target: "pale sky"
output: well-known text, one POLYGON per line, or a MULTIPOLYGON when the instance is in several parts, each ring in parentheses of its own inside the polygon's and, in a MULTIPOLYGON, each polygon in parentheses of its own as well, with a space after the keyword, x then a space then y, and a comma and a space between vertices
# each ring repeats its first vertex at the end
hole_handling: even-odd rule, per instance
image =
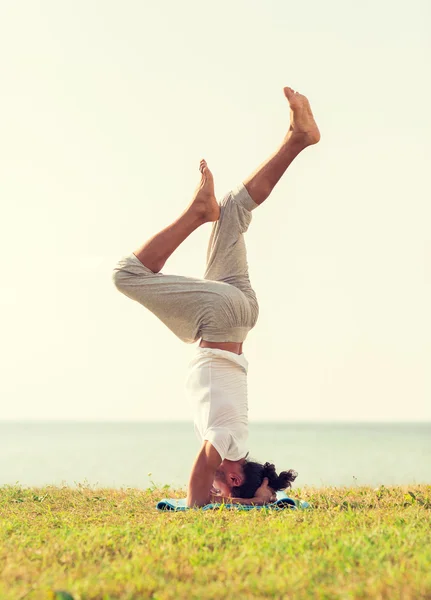
MULTIPOLYGON (((430 161, 431 157, 430 4, 425 0, 290 2, 285 0, 149 1, 44 0, 40 2, 4 0, 0 7, 0 195, 2 204, 0 305, 1 339, 0 419, 159 420, 192 419, 183 389, 187 365, 196 349, 181 342, 147 310, 118 293, 110 277, 116 262, 177 217, 190 200, 199 179, 199 159, 206 158, 213 171, 219 199, 277 149, 288 127, 289 111, 281 90, 286 84, 308 95, 322 134, 321 143, 300 155, 264 205, 255 211, 247 237, 251 278, 260 302, 260 319, 243 347, 249 363, 250 420, 431 420, 431 230, 430 161)), ((165 266, 164 272, 202 276, 210 224, 192 235, 165 266)))

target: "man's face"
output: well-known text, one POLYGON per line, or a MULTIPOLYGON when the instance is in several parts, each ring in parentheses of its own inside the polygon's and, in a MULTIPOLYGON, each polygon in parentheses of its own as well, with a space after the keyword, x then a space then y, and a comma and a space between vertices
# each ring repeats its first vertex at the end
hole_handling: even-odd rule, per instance
POLYGON ((212 493, 226 497, 231 495, 232 487, 240 486, 244 482, 244 477, 242 467, 242 461, 232 461, 224 460, 216 471, 213 483, 212 493))
POLYGON ((224 466, 222 462, 215 474, 213 483, 212 492, 218 495, 225 496, 229 496, 231 493, 231 486, 229 486, 226 474, 224 470, 224 466))

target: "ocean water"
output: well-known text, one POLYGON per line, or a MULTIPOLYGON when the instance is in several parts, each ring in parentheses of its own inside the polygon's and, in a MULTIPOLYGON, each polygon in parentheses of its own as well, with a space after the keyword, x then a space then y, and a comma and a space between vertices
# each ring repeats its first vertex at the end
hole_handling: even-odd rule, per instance
MULTIPOLYGON (((191 466, 199 447, 191 423, 174 423, 14 422, 0 422, 0 485, 19 483, 25 486, 33 486, 87 483, 93 486, 110 487, 135 487, 143 489, 155 484, 179 487, 186 485, 191 466)), ((278 471, 293 468, 299 472, 295 487, 309 486, 390 485, 421 483, 431 483, 431 423, 366 424, 362 423, 250 423, 250 456, 262 462, 274 462, 278 471)))

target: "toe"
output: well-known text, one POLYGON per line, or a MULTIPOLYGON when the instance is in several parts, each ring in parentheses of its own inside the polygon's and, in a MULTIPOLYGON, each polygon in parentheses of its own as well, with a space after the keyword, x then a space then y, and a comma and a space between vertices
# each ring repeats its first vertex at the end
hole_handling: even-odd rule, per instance
POLYGON ((284 93, 288 100, 289 99, 295 94, 295 92, 292 88, 288 87, 284 87, 284 93))

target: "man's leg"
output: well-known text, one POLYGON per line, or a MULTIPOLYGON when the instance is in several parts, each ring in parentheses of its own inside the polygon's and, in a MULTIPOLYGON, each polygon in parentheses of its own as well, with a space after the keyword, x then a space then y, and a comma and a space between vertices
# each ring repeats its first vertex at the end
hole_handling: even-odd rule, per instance
POLYGON ((202 177, 191 203, 181 216, 169 226, 148 240, 144 245, 134 252, 135 256, 149 269, 155 273, 160 271, 168 258, 183 241, 196 229, 204 223, 219 220, 220 209, 215 197, 213 177, 204 160, 199 165, 202 177))
POLYGON ((192 343, 201 337, 201 328, 209 311, 214 295, 214 284, 205 280, 175 275, 165 275, 159 272, 167 259, 188 235, 203 223, 218 220, 220 211, 219 206, 215 199, 212 175, 203 160, 200 167, 202 175, 201 181, 189 206, 174 223, 153 237, 134 253, 121 259, 113 270, 113 283, 121 293, 142 305, 150 311, 184 342, 192 343))
POLYGON ((249 278, 246 247, 244 237, 251 220, 251 212, 265 200, 296 156, 309 145, 317 143, 320 138, 320 133, 314 120, 308 100, 303 96, 294 92, 291 88, 285 88, 284 92, 291 106, 291 121, 290 128, 279 150, 271 157, 237 188, 225 196, 221 202, 221 211, 219 219, 214 223, 207 252, 207 267, 204 278, 225 282, 236 286, 254 300, 254 295, 249 278))
POLYGON ((289 102, 291 110, 291 122, 289 130, 279 149, 243 183, 256 204, 261 204, 266 199, 289 166, 299 153, 308 146, 317 143, 320 139, 320 133, 315 121, 307 98, 286 86, 284 93, 289 102))

